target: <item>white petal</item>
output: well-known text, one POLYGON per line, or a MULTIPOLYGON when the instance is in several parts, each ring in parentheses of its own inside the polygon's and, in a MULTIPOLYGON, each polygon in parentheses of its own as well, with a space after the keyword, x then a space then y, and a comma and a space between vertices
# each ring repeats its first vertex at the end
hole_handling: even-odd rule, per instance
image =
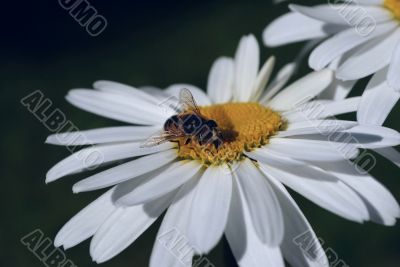
POLYGON ((121 207, 111 214, 98 230, 91 241, 90 248, 90 253, 93 260, 97 263, 102 263, 112 258, 124 250, 140 236, 161 214, 168 206, 171 202, 175 194, 175 192, 147 204, 130 207, 121 207))
POLYGON ((106 163, 118 160, 140 156, 146 155, 159 152, 173 148, 175 146, 171 144, 163 144, 160 146, 145 148, 140 147, 140 143, 123 143, 121 144, 117 144, 99 145, 86 148, 74 153, 61 161, 51 168, 46 175, 46 183, 54 181, 66 175, 76 173, 85 170, 92 170, 106 163))
POLYGON ((397 22, 389 22, 385 23, 379 24, 367 35, 361 35, 352 27, 337 34, 322 43, 314 49, 309 58, 309 63, 310 67, 316 70, 320 70, 327 66, 331 61, 347 52, 348 51, 368 41, 387 33, 391 31, 397 27, 397 22))
POLYGON ((117 94, 112 94, 108 92, 103 92, 94 90, 82 89, 75 89, 70 90, 66 98, 70 103, 80 108, 92 113, 109 118, 129 123, 148 125, 161 125, 171 114, 164 111, 161 107, 138 98, 125 96, 117 94))
POLYGON ((82 145, 89 145, 112 142, 117 142, 136 141, 143 140, 147 139, 150 135, 160 129, 160 126, 120 126, 118 127, 110 127, 87 130, 82 131, 78 131, 59 133, 48 136, 46 140, 46 144, 63 145, 71 146, 82 145))
POLYGON ((214 62, 212 67, 210 71, 208 79, 207 92, 214 104, 215 103, 223 103, 227 102, 231 100, 233 95, 234 66, 233 59, 225 57, 221 57, 214 62))
POLYGON ((390 64, 388 73, 388 77, 387 77, 389 85, 393 88, 398 92, 400 91, 400 74, 399 76, 400 70, 400 41, 399 41, 396 46, 393 53, 390 64))
POLYGON ((112 200, 113 188, 108 191, 94 201, 78 213, 66 223, 58 233, 53 244, 57 247, 62 246, 67 249, 76 245, 90 237, 95 233, 102 224, 109 216, 113 212, 117 209, 112 200))
POLYGON ((249 101, 251 97, 254 93, 253 91, 256 78, 258 73, 259 67, 259 47, 256 39, 253 35, 243 36, 240 41, 236 52, 235 59, 235 69, 234 100, 241 102, 249 101))
POLYGON ((286 112, 282 115, 289 121, 294 123, 289 123, 289 128, 293 126, 291 124, 305 121, 328 118, 329 117, 333 117, 338 115, 356 111, 359 105, 361 97, 346 98, 348 99, 334 101, 326 103, 322 103, 319 101, 312 101, 305 104, 301 106, 297 109, 292 111, 286 112))
POLYGON ((179 95, 180 91, 184 88, 189 89, 198 105, 203 106, 211 105, 211 102, 209 98, 202 90, 195 86, 188 84, 174 84, 170 86, 165 90, 165 91, 173 97, 178 101, 179 99, 179 95))
POLYGON ((251 100, 254 101, 258 101, 269 80, 272 73, 275 62, 275 57, 272 56, 268 58, 268 59, 264 64, 257 76, 254 86, 253 92, 254 92, 252 97, 251 100))
POLYGON ((341 100, 345 99, 353 88, 357 81, 357 80, 346 81, 342 81, 338 79, 334 79, 334 80, 330 86, 319 95, 319 98, 324 99, 341 100))
POLYGON ((268 104, 271 108, 282 111, 292 109, 301 104, 308 101, 313 98, 325 89, 332 82, 333 78, 333 71, 326 69, 318 72, 313 72, 302 78, 293 83, 284 89, 273 98, 268 104))
POLYGON ((310 7, 292 4, 289 6, 292 11, 298 12, 308 17, 321 21, 325 22, 339 25, 341 24, 346 26, 349 25, 354 27, 364 22, 365 24, 365 19, 367 18, 375 23, 379 23, 393 19, 391 13, 386 9, 382 7, 375 6, 371 6, 360 8, 357 4, 351 5, 337 4, 333 4, 329 3, 331 4, 326 4, 310 7))
POLYGON ((152 86, 142 86, 138 88, 140 89, 140 90, 158 99, 159 103, 163 101, 169 97, 169 94, 165 92, 166 91, 159 88, 152 86))
POLYGON ((336 77, 343 80, 353 80, 365 77, 372 74, 388 65, 393 56, 393 53, 395 46, 400 39, 400 28, 392 33, 372 40, 361 47, 346 60, 338 69, 336 73, 336 77))
POLYGON ((395 148, 389 147, 384 148, 374 149, 374 151, 381 155, 392 162, 394 164, 399 167, 400 167, 400 152, 398 152, 395 148))
MULTIPOLYGON (((400 143, 400 133, 395 130, 389 128, 373 125, 358 125, 344 132, 350 133, 353 138, 356 142, 361 148, 368 148, 372 149, 399 145, 400 143)), ((335 140, 333 134, 330 138, 331 140, 335 140)))
POLYGON ((342 130, 346 130, 353 127, 357 125, 357 123, 352 121, 328 120, 309 120, 305 121, 290 123, 287 129, 283 131, 280 131, 276 137, 283 137, 299 135, 320 133, 321 134, 329 134, 333 132, 342 130))
POLYGON ((280 182, 269 175, 268 177, 272 184, 282 208, 284 219, 285 236, 281 248, 285 258, 293 267, 301 266, 320 267, 329 267, 330 265, 323 249, 315 233, 304 215, 292 197, 280 182))
POLYGON ((182 186, 182 187, 176 195, 166 214, 163 219, 162 223, 157 235, 157 239, 154 245, 150 260, 150 267, 157 267, 161 266, 166 267, 175 267, 192 266, 192 259, 195 249, 188 244, 187 235, 187 230, 194 193, 194 189, 199 179, 193 179, 182 186))
POLYGON ((176 151, 172 150, 168 150, 166 151, 146 156, 140 158, 120 165, 104 171, 89 177, 73 185, 73 190, 75 193, 99 189, 114 185, 123 182, 154 170, 159 168, 165 165, 174 160, 177 156, 176 151))
POLYGON ((265 179, 258 169, 250 160, 247 159, 242 162, 236 171, 238 178, 238 184, 242 191, 248 206, 252 224, 253 224, 256 232, 261 241, 272 247, 279 246, 283 238, 284 233, 283 224, 282 211, 270 184, 265 179))
POLYGON ((266 164, 270 164, 274 166, 281 167, 285 168, 287 165, 296 166, 302 166, 305 164, 304 161, 294 159, 275 152, 271 150, 266 151, 262 148, 254 150, 251 152, 245 152, 244 154, 248 157, 259 162, 266 164))
POLYGON ((338 215, 350 220, 361 222, 369 218, 368 211, 365 205, 357 194, 350 188, 338 179, 319 170, 306 166, 298 166, 294 167, 288 166, 285 170, 276 168, 269 165, 268 166, 261 164, 263 171, 268 177, 272 177, 278 180, 318 205, 338 215))
POLYGON ((340 65, 341 64, 347 59, 355 52, 357 48, 355 48, 351 50, 334 59, 328 66, 328 68, 334 70, 332 71, 336 71, 340 65))
POLYGON ((387 68, 376 73, 372 78, 368 84, 363 94, 358 111, 357 115, 357 119, 359 123, 363 124, 376 125, 382 125, 392 109, 400 97, 400 92, 396 92, 391 88, 388 85, 386 81, 387 68))
POLYGON ((264 265, 268 266, 281 267, 285 267, 280 249, 277 247, 273 248, 261 242, 256 233, 252 224, 249 210, 242 191, 238 187, 236 179, 233 180, 232 197, 228 220, 225 232, 228 241, 234 256, 239 266, 245 267, 250 266, 260 266, 264 265))
MULTIPOLYGON (((384 0, 357 0, 356 4, 367 5, 382 5, 384 2, 384 0)), ((345 0, 346 2, 350 2, 354 3, 354 0, 345 0)))
POLYGON ((264 95, 261 98, 260 103, 265 104, 281 89, 282 89, 285 84, 287 83, 294 73, 297 67, 297 63, 290 63, 285 65, 280 69, 275 77, 265 91, 264 95))
MULTIPOLYGON (((311 140, 311 144, 314 142, 321 144, 325 144, 344 156, 342 158, 353 158, 358 156, 355 150, 356 148, 371 149, 381 148, 399 145, 400 143, 400 133, 395 130, 381 126, 371 125, 357 125, 348 130, 340 131, 334 131, 328 134, 308 134, 296 136, 293 136, 291 142, 296 139, 299 143, 302 140, 306 141, 305 145, 311 140)), ((297 156, 295 157, 301 157, 301 155, 297 155, 295 151, 291 152, 297 156)), ((321 161, 316 158, 308 160, 321 161)), ((269 149, 268 145, 261 149, 269 149)), ((285 153, 291 155, 290 151, 285 153)), ((284 138, 281 140, 285 140, 289 138, 284 138)), ((305 146, 304 149, 308 149, 305 146)), ((280 149, 285 151, 285 149, 280 149)))
POLYGON ((118 199, 116 203, 129 206, 148 202, 164 195, 174 190, 191 179, 197 174, 200 169, 202 165, 195 161, 180 161, 171 164, 166 170, 159 175, 153 178, 147 182, 137 186, 134 190, 118 199))
POLYGON ((316 20, 295 12, 290 12, 278 18, 268 25, 263 32, 263 40, 265 45, 270 47, 277 46, 290 43, 314 39, 322 38, 334 33, 338 31, 343 28, 336 25, 328 25, 323 22, 316 20))
POLYGON ((193 200, 192 207, 188 229, 188 236, 190 244, 196 249, 199 254, 208 253, 217 243, 220 239, 226 226, 230 204, 232 189, 232 178, 227 166, 219 167, 209 166, 205 172, 195 190, 195 195, 193 200))
POLYGON ((372 221, 386 225, 394 225, 396 222, 396 218, 400 217, 400 208, 398 203, 389 191, 380 183, 368 174, 361 174, 359 170, 352 164, 348 162, 340 162, 332 164, 319 164, 318 166, 339 179, 355 190, 362 198, 366 204, 372 221))
POLYGON ((149 94, 145 92, 131 86, 116 82, 112 81, 101 80, 97 81, 93 84, 93 88, 100 90, 100 91, 123 95, 131 97, 137 98, 148 101, 149 103, 156 104, 156 106, 159 102, 156 98, 149 94))
POLYGON ((351 159, 355 158, 358 154, 358 150, 355 145, 351 144, 347 144, 345 151, 341 145, 333 142, 317 140, 296 139, 288 138, 272 138, 269 143, 261 149, 267 153, 268 151, 272 151, 282 155, 302 160, 323 161, 331 161, 347 159, 351 159))

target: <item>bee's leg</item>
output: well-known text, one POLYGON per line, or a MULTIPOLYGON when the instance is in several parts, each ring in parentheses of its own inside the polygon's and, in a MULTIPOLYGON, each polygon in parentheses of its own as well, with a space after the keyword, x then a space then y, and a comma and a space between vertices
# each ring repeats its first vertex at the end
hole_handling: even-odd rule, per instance
POLYGON ((220 149, 219 148, 223 143, 223 141, 219 138, 215 138, 217 139, 214 139, 213 143, 212 143, 216 149, 220 149))
POLYGON ((173 140, 169 141, 175 143, 179 146, 180 144, 178 140, 173 140))
POLYGON ((203 142, 200 136, 199 138, 198 136, 197 141, 199 145, 203 145, 203 142))

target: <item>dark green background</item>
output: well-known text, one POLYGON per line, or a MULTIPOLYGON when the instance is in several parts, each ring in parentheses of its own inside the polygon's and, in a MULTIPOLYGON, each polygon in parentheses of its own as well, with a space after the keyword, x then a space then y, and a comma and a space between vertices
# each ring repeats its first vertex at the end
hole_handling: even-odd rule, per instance
MULTIPOLYGON (((192 3, 175 1, 90 1, 109 22, 107 29, 99 37, 92 37, 55 1, 9 1, 2 3, 0 51, 0 74, 2 129, 1 149, 2 155, 2 172, 0 232, 0 266, 45 266, 20 243, 21 237, 38 228, 52 239, 66 221, 95 198, 100 192, 72 194, 71 185, 86 175, 69 176, 47 186, 44 182, 47 170, 70 153, 65 148, 43 144, 50 132, 20 104, 20 99, 38 88, 52 101, 54 108, 59 108, 81 129, 87 129, 121 124, 79 110, 68 104, 64 98, 69 89, 77 87, 90 87, 93 81, 100 79, 109 79, 137 86, 148 85, 163 87, 173 83, 186 82, 205 88, 208 71, 214 59, 222 55, 233 56, 240 36, 253 32, 259 40, 264 26, 287 10, 285 3, 273 7, 269 1, 198 1, 192 3)), ((349 266, 400 266, 400 226, 385 227, 371 223, 362 225, 341 219, 293 193, 317 233, 325 242, 324 248, 332 247, 349 266)), ((146 266, 159 224, 159 220, 131 246, 120 255, 101 266, 146 266)), ((400 200, 400 180, 398 168, 380 158, 372 173, 383 183, 390 188, 396 198, 400 200)), ((262 49, 263 61, 271 54, 276 55, 278 67, 293 59, 301 45, 295 44, 276 49, 262 49)), ((80 266, 96 266, 90 259, 87 241, 65 252, 67 257, 80 266)), ((217 266, 235 266, 226 243, 221 242, 207 257, 217 266)), ((400 111, 398 105, 385 124, 400 131, 400 111)), ((304 63, 300 72, 305 74, 308 70, 304 63)), ((361 94, 359 89, 353 94, 361 94)))

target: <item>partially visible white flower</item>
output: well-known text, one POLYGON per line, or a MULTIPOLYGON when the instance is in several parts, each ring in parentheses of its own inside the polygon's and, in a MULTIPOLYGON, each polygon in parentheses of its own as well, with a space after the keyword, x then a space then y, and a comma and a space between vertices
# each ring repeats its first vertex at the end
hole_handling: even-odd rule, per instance
MULTIPOLYGON (((66 175, 84 171, 88 166, 76 154, 86 155, 96 149, 104 154, 102 165, 124 159, 129 161, 93 175, 72 186, 75 193, 113 187, 70 220, 57 235, 54 245, 69 248, 93 236, 90 247, 91 257, 98 263, 106 261, 121 252, 139 237, 163 212, 167 210, 159 231, 159 236, 175 228, 189 241, 189 267, 192 255, 208 253, 225 233, 239 266, 284 266, 284 258, 293 266, 329 266, 327 259, 310 225, 284 186, 291 188, 318 205, 340 216, 359 223, 370 220, 392 226, 400 215, 399 205, 387 189, 368 174, 360 174, 348 160, 357 157, 359 147, 372 148, 386 148, 400 143, 400 133, 381 126, 359 126, 356 122, 327 119, 335 115, 355 111, 359 101, 358 97, 337 101, 324 101, 324 111, 317 113, 312 112, 312 107, 321 101, 312 100, 332 83, 333 74, 329 69, 312 73, 282 89, 293 69, 291 64, 279 72, 276 79, 267 86, 274 62, 272 57, 259 69, 259 49, 256 39, 251 35, 242 38, 234 58, 223 57, 216 60, 211 69, 206 94, 195 86, 183 84, 173 85, 165 90, 148 87, 142 90, 118 83, 102 81, 94 84, 95 89, 75 89, 68 93, 67 100, 76 106, 90 112, 127 123, 139 125, 104 128, 80 132, 93 147, 85 148, 61 161, 48 172, 46 182, 52 182, 66 175), (170 142, 150 148, 143 148, 139 145, 157 129, 162 129, 165 121, 174 112, 156 104, 167 96, 177 96, 182 87, 188 88, 200 105, 201 113, 216 121, 221 128, 237 131, 238 136, 218 149, 193 142, 170 142), (346 153, 339 153, 344 141, 330 142, 323 137, 327 133, 335 135, 350 133, 362 143, 346 143, 346 153), (294 243, 292 238, 309 231, 315 253, 308 253, 294 243)), ((156 240, 149 266, 185 266, 161 243, 156 240)), ((88 143, 73 142, 76 133, 51 135, 46 142, 59 145, 84 145, 88 143)))
POLYGON ((263 37, 264 43, 268 46, 276 46, 306 40, 320 40, 321 42, 312 52, 309 58, 309 66, 315 70, 320 70, 331 65, 336 71, 336 77, 341 80, 349 82, 338 82, 340 87, 338 92, 335 88, 330 95, 337 98, 345 97, 357 80, 370 75, 374 75, 364 92, 358 113, 358 121, 363 124, 370 124, 381 125, 400 97, 400 2, 396 0, 364 0, 352 1, 348 1, 325 4, 309 7, 297 5, 289 5, 291 12, 276 19, 264 30, 263 37))

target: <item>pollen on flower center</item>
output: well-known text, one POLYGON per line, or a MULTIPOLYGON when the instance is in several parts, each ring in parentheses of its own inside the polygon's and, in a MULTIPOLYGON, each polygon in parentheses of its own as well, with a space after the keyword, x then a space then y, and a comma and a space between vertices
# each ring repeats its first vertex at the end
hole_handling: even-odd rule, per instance
POLYGON ((222 145, 217 148, 211 144, 204 145, 194 140, 187 143, 184 137, 178 140, 179 144, 179 149, 178 153, 181 158, 200 160, 203 164, 210 165, 217 165, 226 162, 230 162, 243 159, 243 151, 249 151, 268 143, 270 137, 283 127, 284 124, 280 114, 257 103, 229 103, 200 107, 201 115, 216 122, 224 137, 222 145))
POLYGON ((399 21, 400 19, 400 0, 385 0, 384 3, 385 7, 387 7, 399 21))

